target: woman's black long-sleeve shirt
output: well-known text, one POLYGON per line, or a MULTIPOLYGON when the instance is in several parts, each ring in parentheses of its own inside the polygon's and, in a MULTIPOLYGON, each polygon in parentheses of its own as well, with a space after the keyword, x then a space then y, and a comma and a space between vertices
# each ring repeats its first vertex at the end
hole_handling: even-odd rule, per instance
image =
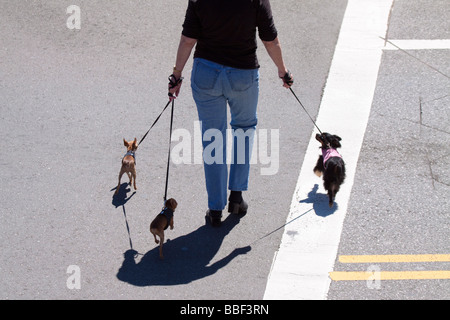
POLYGON ((194 58, 203 58, 224 65, 241 69, 252 69, 259 68, 256 52, 257 47, 256 34, 257 29, 260 40, 271 41, 277 37, 277 31, 274 24, 269 0, 190 0, 187 9, 182 34, 187 37, 197 39, 197 43, 194 58))

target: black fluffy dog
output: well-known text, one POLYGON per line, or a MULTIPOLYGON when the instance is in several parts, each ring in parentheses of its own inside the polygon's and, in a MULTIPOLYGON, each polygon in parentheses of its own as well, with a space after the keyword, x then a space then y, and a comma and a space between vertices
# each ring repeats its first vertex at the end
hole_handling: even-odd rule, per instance
POLYGON ((336 149, 341 147, 340 141, 343 140, 338 136, 324 132, 322 135, 316 133, 316 139, 321 143, 322 155, 320 155, 314 170, 315 174, 320 177, 323 173, 324 187, 328 192, 330 209, 333 205, 335 196, 339 189, 345 178, 345 164, 341 156, 336 149))

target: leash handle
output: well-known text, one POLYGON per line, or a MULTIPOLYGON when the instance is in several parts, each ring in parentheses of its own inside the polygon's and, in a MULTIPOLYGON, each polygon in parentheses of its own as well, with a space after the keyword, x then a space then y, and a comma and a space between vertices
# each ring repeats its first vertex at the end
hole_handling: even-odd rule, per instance
POLYGON ((294 82, 293 77, 289 70, 288 70, 282 78, 281 76, 281 78, 285 84, 287 84, 289 87, 290 88, 294 82))
MULTIPOLYGON (((173 93, 170 92, 170 90, 171 90, 177 87, 177 86, 181 86, 182 82, 184 78, 182 77, 181 77, 178 79, 176 78, 174 74, 171 74, 168 79, 169 81, 169 89, 168 96, 171 98, 176 98, 173 93)), ((179 92, 179 89, 178 90, 179 92)))

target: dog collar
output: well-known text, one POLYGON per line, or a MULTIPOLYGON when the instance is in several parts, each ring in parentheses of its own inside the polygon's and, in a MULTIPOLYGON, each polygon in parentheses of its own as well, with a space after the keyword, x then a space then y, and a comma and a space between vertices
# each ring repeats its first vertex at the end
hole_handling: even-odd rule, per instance
POLYGON ((133 158, 136 158, 135 153, 134 151, 129 151, 123 156, 125 157, 129 155, 133 156, 133 158))
POLYGON ((129 155, 131 155, 133 158, 136 166, 136 156, 134 151, 129 151, 124 155, 123 159, 124 158, 129 155))
POLYGON ((167 229, 174 214, 174 211, 172 209, 165 207, 164 207, 160 214, 161 215, 165 216, 167 220, 167 223, 164 229, 165 230, 167 229))

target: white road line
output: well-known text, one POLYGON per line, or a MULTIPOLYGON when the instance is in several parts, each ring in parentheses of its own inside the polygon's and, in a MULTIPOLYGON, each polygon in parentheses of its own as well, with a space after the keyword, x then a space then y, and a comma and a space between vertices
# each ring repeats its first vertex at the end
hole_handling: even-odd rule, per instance
POLYGON ((403 39, 397 40, 393 40, 389 39, 390 43, 386 43, 384 50, 398 50, 398 48, 405 50, 432 50, 439 49, 446 50, 450 49, 450 39, 443 39, 423 40, 411 39, 413 40, 408 39, 408 40, 403 39), (393 43, 394 45, 390 44, 393 43))
POLYGON ((287 221, 279 250, 275 254, 265 293, 264 299, 325 299, 331 282, 328 273, 333 270, 345 216, 356 169, 357 162, 369 116, 384 44, 384 40, 380 38, 385 36, 389 14, 393 0, 349 0, 347 6, 316 123, 322 131, 338 134, 343 140, 341 152, 346 163, 347 178, 336 198, 335 211, 329 209, 326 193, 322 186, 322 180, 315 176, 312 170, 319 154, 318 143, 313 132, 300 173, 287 221), (319 187, 316 195, 313 189, 316 183, 319 187))

